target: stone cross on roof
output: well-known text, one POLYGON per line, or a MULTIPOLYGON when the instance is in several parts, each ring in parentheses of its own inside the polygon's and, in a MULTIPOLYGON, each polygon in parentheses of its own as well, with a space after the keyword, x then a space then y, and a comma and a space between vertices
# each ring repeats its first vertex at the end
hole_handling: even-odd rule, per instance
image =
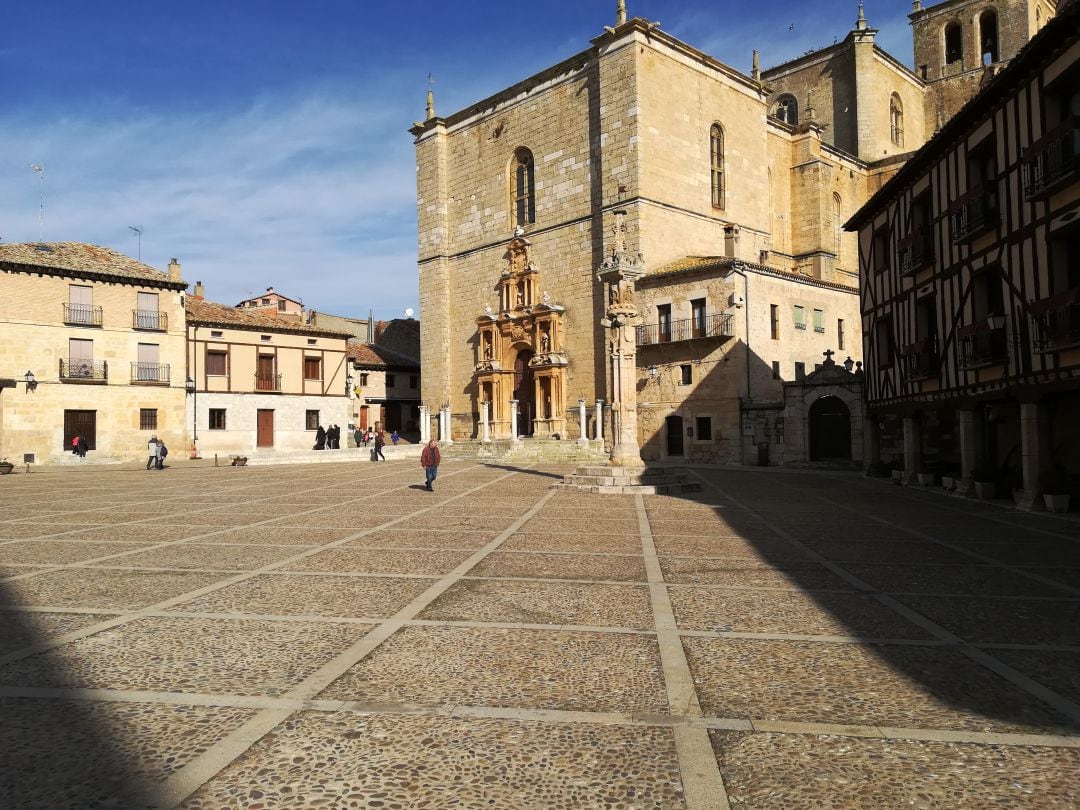
POLYGON ((826 357, 824 365, 833 365, 834 362, 832 358, 835 353, 833 350, 829 349, 822 353, 826 357))

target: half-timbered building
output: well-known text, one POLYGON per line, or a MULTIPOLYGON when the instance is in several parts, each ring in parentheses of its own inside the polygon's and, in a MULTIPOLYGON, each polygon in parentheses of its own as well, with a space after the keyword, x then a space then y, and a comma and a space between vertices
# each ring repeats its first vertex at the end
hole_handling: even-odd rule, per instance
POLYGON ((999 496, 1015 495, 1020 506, 1032 507, 1049 480, 1060 482, 1080 467, 1080 2, 1063 4, 1058 15, 848 222, 848 230, 858 230, 867 399, 872 437, 892 416, 902 418, 905 476, 937 471, 960 479, 962 489, 971 490, 973 480, 995 482, 999 496))

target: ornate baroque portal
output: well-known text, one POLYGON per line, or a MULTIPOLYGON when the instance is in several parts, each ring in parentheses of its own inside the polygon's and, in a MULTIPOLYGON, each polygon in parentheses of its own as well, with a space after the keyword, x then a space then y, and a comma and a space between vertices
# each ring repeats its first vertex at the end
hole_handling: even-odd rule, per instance
POLYGON ((562 330, 565 308, 553 303, 547 292, 539 293, 539 274, 529 258, 530 243, 519 228, 504 255, 507 264, 498 282, 499 308, 497 313, 489 306, 478 320, 477 357, 474 376, 477 404, 490 403, 491 432, 494 437, 565 435, 565 377, 568 360, 562 348, 562 330), (511 424, 514 411, 512 401, 516 401, 517 426, 511 424))

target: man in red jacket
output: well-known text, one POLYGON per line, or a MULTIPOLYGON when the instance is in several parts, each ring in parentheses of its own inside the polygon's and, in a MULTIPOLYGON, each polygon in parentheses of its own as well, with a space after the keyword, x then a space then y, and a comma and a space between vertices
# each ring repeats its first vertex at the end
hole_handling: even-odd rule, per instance
POLYGON ((431 439, 428 444, 423 450, 421 456, 421 466, 425 469, 426 477, 426 490, 433 491, 433 483, 437 476, 437 471, 441 458, 436 439, 431 439))

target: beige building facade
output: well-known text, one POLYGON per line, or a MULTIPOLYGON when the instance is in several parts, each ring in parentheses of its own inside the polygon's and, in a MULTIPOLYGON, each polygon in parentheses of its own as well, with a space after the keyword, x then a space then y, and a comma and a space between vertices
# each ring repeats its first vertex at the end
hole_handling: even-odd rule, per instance
MULTIPOLYGON (((581 53, 445 119, 437 115, 430 95, 426 120, 413 126, 418 170, 418 233, 424 402, 432 411, 449 403, 454 438, 480 438, 486 420, 495 437, 555 435, 580 439, 579 403, 611 398, 610 368, 602 321, 606 303, 597 272, 621 250, 634 262, 643 294, 673 300, 685 294, 681 275, 667 292, 656 279, 694 259, 759 267, 773 291, 752 298, 793 314, 797 301, 847 323, 852 347, 861 345, 857 312, 858 242, 842 225, 926 138, 923 98, 929 84, 874 44, 875 33, 861 11, 842 47, 769 71, 739 72, 639 18, 618 21, 581 53), (778 105, 781 97, 807 93, 801 112, 778 105), (901 101, 901 119, 891 114, 888 100, 893 91, 901 101), (845 106, 857 114, 845 124, 838 117, 845 106), (616 229, 626 247, 616 247, 616 229)), ((705 452, 718 461, 750 458, 737 409, 783 398, 770 364, 781 362, 781 379, 792 378, 796 361, 812 368, 836 342, 794 340, 766 359, 765 370, 725 375, 723 403, 723 429, 705 452)), ((664 455, 667 439, 660 416, 700 389, 696 384, 665 393, 660 410, 641 413, 642 444, 664 455)), ((707 316, 734 309, 721 297, 708 297, 707 316)), ((729 338, 748 357, 750 332, 729 338)), ((768 323, 769 309, 750 311, 750 324, 768 323)), ((714 347, 700 360, 712 364, 714 347)), ((642 350, 638 366, 649 367, 642 350)))
POLYGON ((79 243, 57 243, 0 245, 0 377, 16 380, 16 386, 0 389, 0 456, 18 465, 28 456, 36 463, 70 461, 72 437, 85 436, 90 460, 144 458, 149 437, 157 434, 175 454, 186 445, 184 321, 182 298, 186 286, 175 259, 165 273, 107 248, 79 243))
POLYGON ((351 382, 346 358, 348 334, 320 328, 246 308, 235 308, 203 300, 201 283, 196 285, 196 294, 187 298, 187 369, 191 383, 187 406, 187 421, 198 453, 204 457, 215 454, 236 455, 260 452, 311 450, 318 427, 336 424, 345 432, 350 421, 351 382))

